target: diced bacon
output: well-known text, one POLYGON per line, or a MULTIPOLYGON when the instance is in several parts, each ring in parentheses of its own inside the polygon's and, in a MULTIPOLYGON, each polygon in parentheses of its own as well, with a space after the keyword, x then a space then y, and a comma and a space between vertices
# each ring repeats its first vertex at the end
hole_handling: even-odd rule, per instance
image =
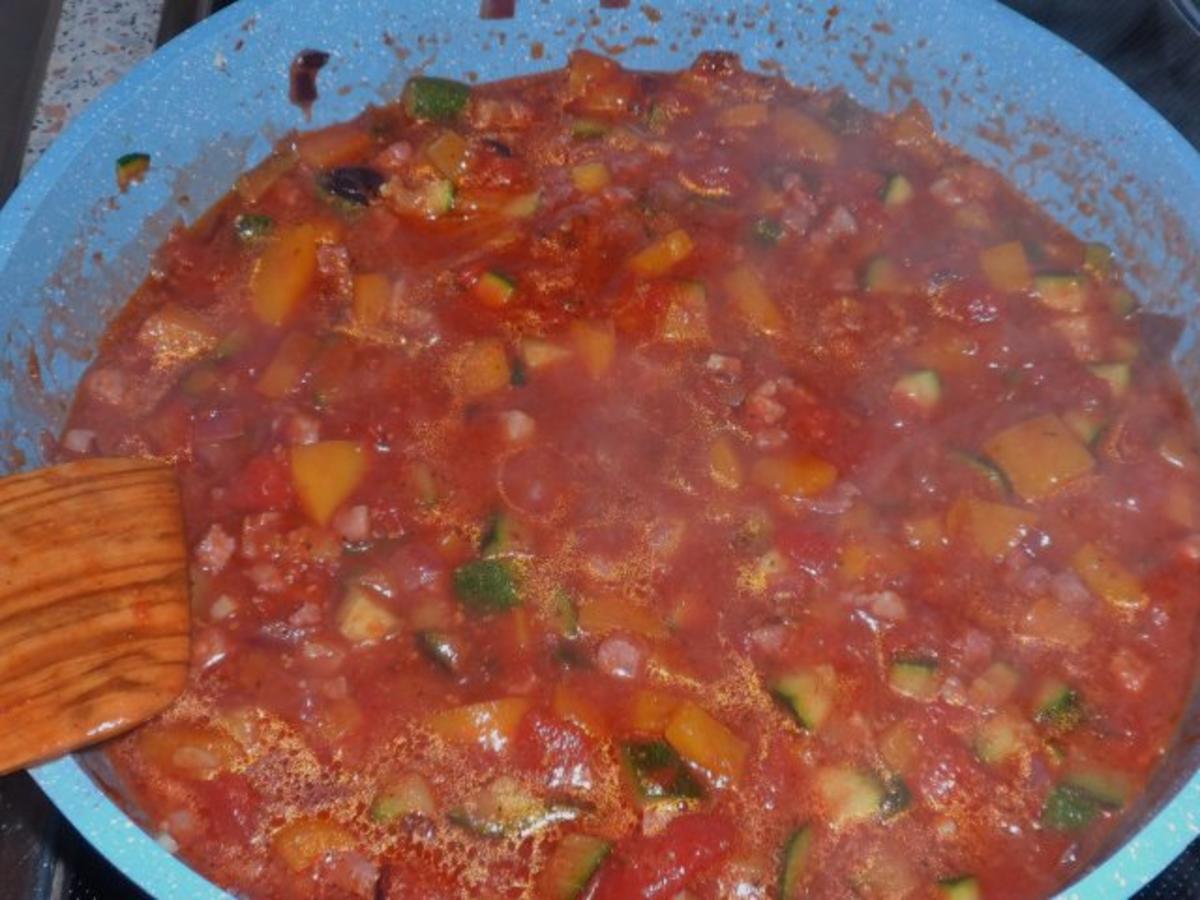
POLYGON ((1144 688, 1152 670, 1150 664, 1127 648, 1121 648, 1114 653, 1110 660, 1110 669, 1124 689, 1133 693, 1140 692, 1144 688))
POLYGON ((282 514, 269 512, 255 515, 246 516, 243 522, 241 542, 241 554, 245 559, 254 560, 278 553, 282 543, 281 527, 282 523, 282 514))
POLYGON ((339 510, 332 520, 332 528, 345 540, 354 543, 365 541, 369 539, 371 534, 370 510, 368 506, 360 504, 339 510))
POLYGON ((406 141, 399 141, 390 144, 374 157, 372 163, 373 167, 391 175, 397 175, 404 171, 413 155, 413 147, 406 141))
POLYGON ((907 618, 907 608, 900 595, 893 591, 885 590, 878 592, 859 596, 858 601, 865 606, 878 618, 893 622, 902 621, 907 618))
POLYGON ((324 281, 327 293, 336 303, 349 305, 353 296, 353 274, 349 251, 343 245, 323 244, 317 248, 317 267, 324 281))
POLYGON ((282 573, 278 567, 270 563, 259 563, 247 569, 247 575, 259 590, 269 593, 278 593, 287 586, 282 573))
POLYGON ((743 365, 739 358, 727 355, 713 353, 709 355, 705 362, 705 369, 715 375, 731 381, 741 376, 743 365))
POLYGON ((92 450, 96 439, 96 434, 93 430, 81 429, 71 429, 65 433, 62 442, 63 448, 73 453, 80 454, 87 454, 92 450))
POLYGON ((228 655, 229 646, 224 632, 218 628, 212 626, 197 628, 192 638, 191 653, 194 666, 201 671, 211 668, 221 662, 228 655))
POLYGON ((519 410, 512 410, 500 413, 499 417, 502 431, 506 440, 510 443, 521 443, 531 439, 536 429, 536 422, 531 416, 519 410))
POLYGON ((601 643, 597 651, 597 662, 601 670, 612 677, 622 679, 633 679, 640 675, 644 662, 644 653, 640 646, 631 639, 620 636, 614 636, 606 639, 601 643))
POLYGON ((128 380, 125 374, 119 370, 108 368, 99 368, 90 372, 85 379, 84 386, 88 393, 98 400, 109 405, 116 406, 121 405, 127 396, 128 386, 128 380))
POLYGON ((777 378, 767 380, 758 385, 747 397, 744 406, 747 414, 755 424, 771 426, 778 423, 787 412, 787 408, 780 400, 781 390, 789 390, 795 387, 791 379, 777 378))
POLYGON ((756 433, 754 439, 754 444, 757 449, 764 450, 773 450, 782 447, 787 441, 788 436, 786 431, 781 428, 768 428, 756 433))
POLYGON ((851 237, 858 233, 858 224, 856 219, 846 207, 840 205, 833 208, 813 234, 812 239, 815 243, 826 244, 831 244, 845 237, 851 237))
POLYGON ((285 436, 289 444, 294 446, 314 444, 320 439, 320 422, 313 417, 303 414, 295 414, 288 418, 285 428, 285 436))
POLYGON ((237 548, 237 540, 231 536, 218 524, 213 524, 195 548, 195 556, 198 563, 203 569, 211 574, 216 574, 223 570, 237 548))
POLYGON ((320 623, 322 619, 322 612, 321 608, 318 604, 311 602, 305 602, 294 612, 288 618, 289 624, 298 627, 306 627, 316 625, 320 623))

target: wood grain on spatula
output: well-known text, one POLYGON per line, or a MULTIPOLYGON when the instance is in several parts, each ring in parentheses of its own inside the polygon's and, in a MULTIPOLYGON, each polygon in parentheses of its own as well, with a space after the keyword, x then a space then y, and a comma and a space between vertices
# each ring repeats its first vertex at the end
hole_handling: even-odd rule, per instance
POLYGON ((187 557, 178 489, 173 468, 153 460, 91 459, 0 479, 0 724, 0 774, 125 731, 164 709, 185 686, 189 657, 189 614, 187 557))

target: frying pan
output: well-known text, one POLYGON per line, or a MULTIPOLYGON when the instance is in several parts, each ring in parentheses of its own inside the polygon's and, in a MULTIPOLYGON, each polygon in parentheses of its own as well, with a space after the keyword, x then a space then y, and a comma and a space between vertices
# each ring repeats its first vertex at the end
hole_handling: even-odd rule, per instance
MULTIPOLYGON (((846 87, 858 100, 878 110, 895 110, 915 98, 929 107, 941 134, 1007 175, 1054 216, 1085 237, 1110 242, 1130 268, 1131 282, 1150 307, 1190 319, 1176 356, 1194 404, 1200 394, 1200 351, 1196 346, 1200 281, 1200 157, 1142 101, 1082 54, 991 0, 854 0, 850 2, 707 2, 660 0, 616 10, 600 9, 594 0, 521 0, 511 20, 480 20, 476 0, 245 0, 191 30, 156 54, 84 113, 49 150, 0 214, 0 470, 39 463, 41 433, 56 430, 102 326, 146 273, 151 253, 179 217, 191 220, 230 187, 237 172, 265 156, 273 140, 292 128, 323 125, 352 116, 367 104, 395 98, 406 76, 421 69, 459 78, 493 79, 558 67, 577 45, 617 54, 628 67, 679 68, 705 48, 738 50, 748 66, 781 72, 797 83, 846 87), (331 52, 310 123, 287 99, 287 72, 294 53, 309 46, 331 52), (147 179, 123 195, 116 192, 112 167, 117 156, 137 149, 153 155, 147 179)), ((1124 898, 1155 876, 1200 830, 1200 703, 1192 702, 1173 750, 1104 861, 1063 893, 1068 898, 1124 898)), ((106 780, 101 760, 71 757, 38 768, 33 776, 62 812, 99 851, 151 894, 175 898, 224 896, 165 850, 112 802, 94 779, 106 780)))

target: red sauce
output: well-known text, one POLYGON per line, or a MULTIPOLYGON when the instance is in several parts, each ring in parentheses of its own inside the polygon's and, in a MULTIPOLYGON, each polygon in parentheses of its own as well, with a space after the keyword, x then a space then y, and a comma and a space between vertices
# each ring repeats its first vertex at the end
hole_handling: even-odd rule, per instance
POLYGON ((328 130, 295 135, 192 228, 177 230, 105 342, 77 397, 62 453, 149 454, 179 460, 194 556, 194 669, 187 695, 163 718, 112 744, 107 754, 144 819, 202 873, 243 895, 395 897, 1030 897, 1051 894, 1088 864, 1170 744, 1195 667, 1200 466, 1188 408, 1160 346, 1171 330, 1137 308, 1108 252, 1063 232, 992 173, 936 139, 921 108, 880 118, 839 94, 816 94, 742 71, 734 56, 708 53, 681 74, 639 74, 581 52, 564 72, 477 87, 417 79, 399 102, 328 130))

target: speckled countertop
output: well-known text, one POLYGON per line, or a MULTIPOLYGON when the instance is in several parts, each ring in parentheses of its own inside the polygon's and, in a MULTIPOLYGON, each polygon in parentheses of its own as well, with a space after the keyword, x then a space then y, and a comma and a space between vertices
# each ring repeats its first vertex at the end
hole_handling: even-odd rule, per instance
POLYGON ((61 15, 23 161, 23 169, 31 166, 72 117, 153 50, 161 13, 162 0, 63 0, 61 15))

